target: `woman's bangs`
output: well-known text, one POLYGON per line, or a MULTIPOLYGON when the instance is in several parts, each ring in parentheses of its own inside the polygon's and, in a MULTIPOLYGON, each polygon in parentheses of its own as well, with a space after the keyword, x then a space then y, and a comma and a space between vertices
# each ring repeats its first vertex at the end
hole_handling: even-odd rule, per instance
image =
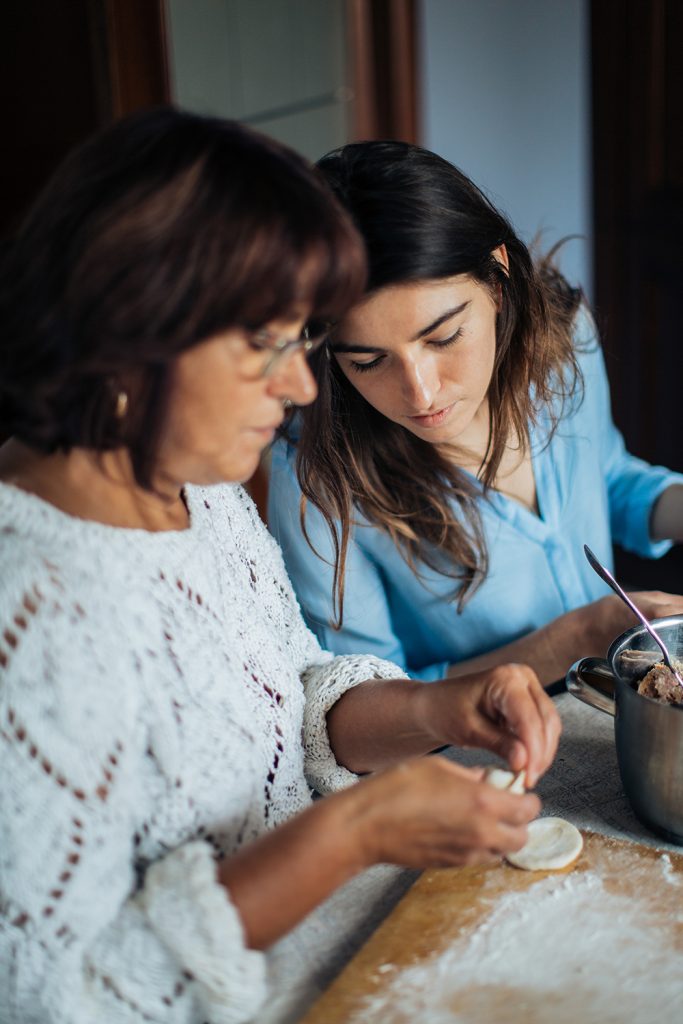
POLYGON ((246 326, 259 327, 271 321, 301 315, 318 322, 337 320, 362 296, 366 277, 366 265, 362 242, 350 224, 332 222, 328 215, 328 223, 314 226, 298 225, 296 231, 286 222, 256 231, 240 268, 240 275, 249 286, 243 292, 244 297, 239 318, 246 326))

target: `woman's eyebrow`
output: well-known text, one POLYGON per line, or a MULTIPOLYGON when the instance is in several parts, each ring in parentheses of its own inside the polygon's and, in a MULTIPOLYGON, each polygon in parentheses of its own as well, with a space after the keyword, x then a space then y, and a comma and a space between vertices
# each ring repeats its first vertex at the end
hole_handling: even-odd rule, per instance
POLYGON ((411 340, 418 340, 427 335, 453 317, 463 312, 470 303, 470 299, 448 310, 427 326, 416 333, 411 340))
MULTIPOLYGON (((415 341, 429 334, 451 318, 463 312, 470 303, 470 299, 446 311, 427 326, 421 329, 412 337, 410 341, 415 341)), ((377 354, 385 351, 382 347, 363 345, 353 342, 333 342, 329 346, 332 352, 372 354, 377 354)))
POLYGON ((330 350, 334 352, 353 353, 358 353, 377 354, 386 351, 380 347, 362 345, 352 342, 347 343, 343 342, 332 342, 329 346, 330 350))

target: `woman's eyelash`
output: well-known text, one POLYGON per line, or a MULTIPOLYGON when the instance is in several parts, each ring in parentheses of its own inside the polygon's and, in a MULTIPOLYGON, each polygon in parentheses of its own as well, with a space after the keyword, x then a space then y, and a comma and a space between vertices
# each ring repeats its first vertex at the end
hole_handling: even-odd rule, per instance
MULTIPOLYGON (((450 337, 443 339, 433 339, 427 343, 437 348, 446 348, 456 343, 462 335, 464 329, 460 327, 450 337)), ((359 363, 351 361, 352 367, 359 372, 368 372, 379 366, 383 360, 384 356, 379 356, 374 360, 367 363, 359 363)))
POLYGON ((431 344, 438 348, 444 348, 453 344, 462 336, 463 328, 459 327, 450 337, 443 339, 434 339, 428 343, 431 344))
POLYGON ((384 357, 380 356, 372 361, 368 363, 358 363, 351 360, 351 366, 359 372, 366 372, 373 369, 378 366, 381 362, 384 357))

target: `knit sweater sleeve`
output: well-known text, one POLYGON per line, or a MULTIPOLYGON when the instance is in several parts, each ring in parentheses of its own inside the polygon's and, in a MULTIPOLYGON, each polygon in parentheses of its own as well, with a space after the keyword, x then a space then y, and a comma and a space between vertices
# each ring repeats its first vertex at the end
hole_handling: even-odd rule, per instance
POLYGON ((264 599, 274 623, 274 636, 285 638, 289 655, 297 666, 304 688, 305 697, 303 733, 305 750, 305 771, 309 784, 318 792, 324 794, 344 788, 357 780, 357 776, 338 763, 330 745, 326 721, 327 713, 346 691, 371 679, 408 678, 404 670, 392 662, 369 655, 334 656, 321 648, 317 639, 305 623, 285 567, 279 544, 267 533, 254 510, 253 530, 262 537, 259 581, 264 590, 264 599))
POLYGON ((251 1020, 265 994, 264 955, 246 949, 240 918, 225 889, 217 883, 210 847, 194 840, 169 850, 146 867, 135 859, 135 832, 148 808, 144 784, 148 739, 140 664, 113 609, 107 608, 107 625, 41 559, 18 558, 0 583, 0 811, 4 832, 0 849, 0 1017, 2 1024, 80 1024, 155 1021, 173 1024, 206 1021, 219 1024, 251 1020))

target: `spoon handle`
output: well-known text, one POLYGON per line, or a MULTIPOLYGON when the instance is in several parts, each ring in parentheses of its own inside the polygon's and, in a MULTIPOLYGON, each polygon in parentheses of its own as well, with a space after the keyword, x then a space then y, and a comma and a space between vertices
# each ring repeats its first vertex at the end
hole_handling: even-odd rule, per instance
POLYGON ((672 663, 668 649, 663 641, 644 615, 631 600, 612 575, 598 560, 588 546, 584 544, 584 552, 589 563, 594 570, 628 606, 645 628, 661 650, 664 662, 679 683, 683 686, 683 680, 672 663))

